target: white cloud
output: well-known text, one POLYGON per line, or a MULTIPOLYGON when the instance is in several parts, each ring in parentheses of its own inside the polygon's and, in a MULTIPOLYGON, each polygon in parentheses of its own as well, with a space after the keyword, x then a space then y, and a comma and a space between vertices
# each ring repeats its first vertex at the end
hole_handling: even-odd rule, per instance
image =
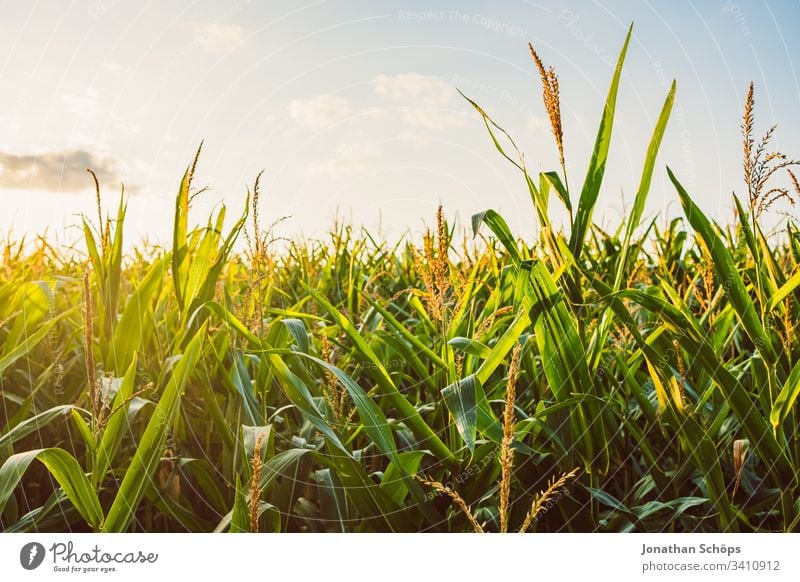
POLYGON ((380 75, 374 79, 374 94, 404 101, 411 105, 443 105, 448 103, 455 94, 453 87, 443 80, 411 73, 412 74, 400 74, 392 76, 380 75))
POLYGON ((209 51, 220 52, 231 50, 239 46, 244 41, 244 30, 240 25, 232 23, 225 23, 212 22, 195 26, 194 30, 195 36, 191 44, 209 51))
POLYGON ((315 175, 323 174, 333 178, 346 177, 365 172, 370 166, 369 162, 378 157, 379 149, 376 145, 369 143, 349 143, 339 145, 334 152, 334 156, 327 160, 311 165, 311 173, 315 175))
POLYGON ((414 127, 419 127, 436 130, 463 126, 465 121, 463 117, 449 111, 443 111, 434 109, 412 108, 404 111, 401 117, 404 122, 414 127))
POLYGON ((346 117, 350 112, 349 102, 342 97, 330 95, 321 95, 315 97, 294 99, 289 104, 289 111, 291 118, 307 128, 314 130, 321 130, 346 117))
POLYGON ((393 100, 404 109, 399 119, 404 123, 413 127, 440 130, 464 125, 464 118, 446 108, 453 107, 453 98, 456 92, 451 85, 443 80, 427 76, 413 74, 380 75, 373 80, 373 91, 376 95, 393 100))

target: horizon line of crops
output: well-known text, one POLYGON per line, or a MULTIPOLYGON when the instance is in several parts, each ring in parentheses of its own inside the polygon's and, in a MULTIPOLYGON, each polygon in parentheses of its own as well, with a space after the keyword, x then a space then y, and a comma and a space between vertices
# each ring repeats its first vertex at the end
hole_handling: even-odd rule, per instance
POLYGON ((204 227, 188 228, 199 151, 183 175, 176 199, 171 251, 137 248, 123 257, 124 194, 114 216, 104 215, 96 176, 97 222, 81 220, 88 259, 68 258, 43 243, 29 256, 20 242, 6 241, 0 283, 0 525, 4 531, 794 531, 800 528, 798 477, 800 461, 796 403, 800 388, 797 335, 800 238, 794 220, 787 220, 785 241, 770 242, 758 220, 776 202, 800 197, 793 160, 769 149, 775 127, 754 139, 754 88, 748 87, 742 125, 746 198, 735 197, 738 222, 727 229, 710 222, 667 167, 694 237, 676 219, 660 229, 654 220, 640 224, 676 92, 673 81, 652 131, 631 213, 615 233, 606 233, 592 223, 610 148, 618 90, 632 27, 619 54, 584 182, 577 191, 567 177, 558 78, 530 45, 561 168, 532 176, 511 136, 471 99, 497 151, 519 171, 540 228, 532 246, 513 234, 502 216, 490 208, 472 217, 473 232, 487 226, 493 236, 481 247, 458 246, 441 208, 421 244, 384 242, 346 228, 333 229, 328 244, 294 242, 278 253, 259 219, 259 175, 235 224, 225 230, 226 207, 213 213, 204 227), (550 198, 558 199, 569 215, 569 233, 552 227, 550 198), (247 251, 234 250, 243 234, 247 251))

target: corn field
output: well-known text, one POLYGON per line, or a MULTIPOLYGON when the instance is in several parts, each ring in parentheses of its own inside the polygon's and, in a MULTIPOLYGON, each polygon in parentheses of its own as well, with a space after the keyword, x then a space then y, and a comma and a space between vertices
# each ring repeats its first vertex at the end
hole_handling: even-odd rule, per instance
POLYGON ((762 232, 761 219, 774 203, 800 197, 793 160, 768 148, 773 130, 756 139, 753 85, 743 101, 744 195, 735 197, 738 221, 724 227, 709 220, 668 167, 684 216, 642 220, 653 173, 665 171, 657 156, 677 91, 673 82, 657 117, 630 212, 614 232, 605 232, 592 222, 610 149, 618 89, 630 33, 617 62, 583 184, 567 176, 557 75, 531 49, 561 166, 552 172, 530 173, 510 134, 465 95, 489 133, 487 144, 508 160, 540 226, 535 233, 513 233, 499 212, 477 209, 468 235, 452 226, 441 208, 423 241, 382 241, 363 229, 336 224, 327 240, 277 244, 259 220, 258 179, 232 224, 223 207, 202 227, 188 228, 197 158, 187 167, 176 195, 171 249, 144 245, 122 251, 127 199, 120 197, 115 215, 105 214, 97 180, 98 215, 82 217, 83 247, 76 251, 51 247, 45 239, 4 241, 0 285, 0 528, 5 531, 332 532, 747 532, 800 530, 798 395, 800 391, 800 343, 794 329, 800 313, 800 231, 791 217, 775 232, 762 232), (553 205, 564 205, 570 224, 556 228, 551 220, 553 205))

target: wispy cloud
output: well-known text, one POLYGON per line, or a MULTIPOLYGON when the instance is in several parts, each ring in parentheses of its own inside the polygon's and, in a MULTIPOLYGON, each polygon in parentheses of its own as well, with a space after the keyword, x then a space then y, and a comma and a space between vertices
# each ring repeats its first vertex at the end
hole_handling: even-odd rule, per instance
POLYGON ((92 187, 91 178, 86 171, 87 167, 93 170, 102 184, 119 180, 118 164, 112 157, 100 157, 81 149, 66 150, 47 152, 35 155, 21 155, 0 151, 0 187, 12 189, 37 190, 56 192, 71 192, 82 191, 92 187))
POLYGON ((346 177, 365 172, 370 166, 370 162, 374 161, 379 155, 379 149, 376 145, 368 143, 350 143, 338 145, 331 158, 311 165, 311 174, 322 174, 334 178, 346 177))
POLYGON ((404 111, 401 116, 402 120, 410 126, 438 130, 454 127, 459 127, 464 125, 465 121, 464 117, 450 111, 446 111, 434 109, 412 108, 404 111))
POLYGON ((391 76, 387 75, 380 75, 373 80, 374 94, 408 102, 414 105, 444 105, 450 102, 455 93, 454 89, 449 83, 437 78, 410 73, 391 76))
POLYGON ((394 101, 404 108, 400 118, 402 122, 413 127, 439 130, 464 125, 464 118, 450 110, 453 105, 455 90, 449 83, 438 78, 413 74, 380 75, 373 80, 373 90, 374 94, 394 101))
POLYGON ((194 29, 195 37, 192 44, 207 51, 220 52, 231 50, 239 46, 244 41, 244 30, 240 25, 233 23, 210 22, 204 24, 196 25, 194 29))
POLYGON ((322 95, 314 97, 293 99, 289 104, 289 111, 291 118, 307 128, 314 130, 320 130, 326 128, 350 114, 351 109, 348 101, 344 97, 329 95, 322 95))

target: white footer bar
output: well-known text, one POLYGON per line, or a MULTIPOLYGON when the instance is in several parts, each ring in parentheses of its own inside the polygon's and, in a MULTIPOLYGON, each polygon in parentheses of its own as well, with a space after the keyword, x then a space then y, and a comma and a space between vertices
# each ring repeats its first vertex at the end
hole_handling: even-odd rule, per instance
POLYGON ((202 534, 0 534, 0 579, 5 580, 107 580, 112 581, 175 580, 174 576, 203 575, 203 580, 219 577, 221 582, 256 574, 259 579, 293 582, 313 579, 386 582, 439 580, 460 581, 496 581, 523 574, 527 579, 578 580, 587 575, 602 580, 800 580, 800 535, 796 534, 529 534, 525 535, 425 534, 322 534, 224 535, 202 534))

